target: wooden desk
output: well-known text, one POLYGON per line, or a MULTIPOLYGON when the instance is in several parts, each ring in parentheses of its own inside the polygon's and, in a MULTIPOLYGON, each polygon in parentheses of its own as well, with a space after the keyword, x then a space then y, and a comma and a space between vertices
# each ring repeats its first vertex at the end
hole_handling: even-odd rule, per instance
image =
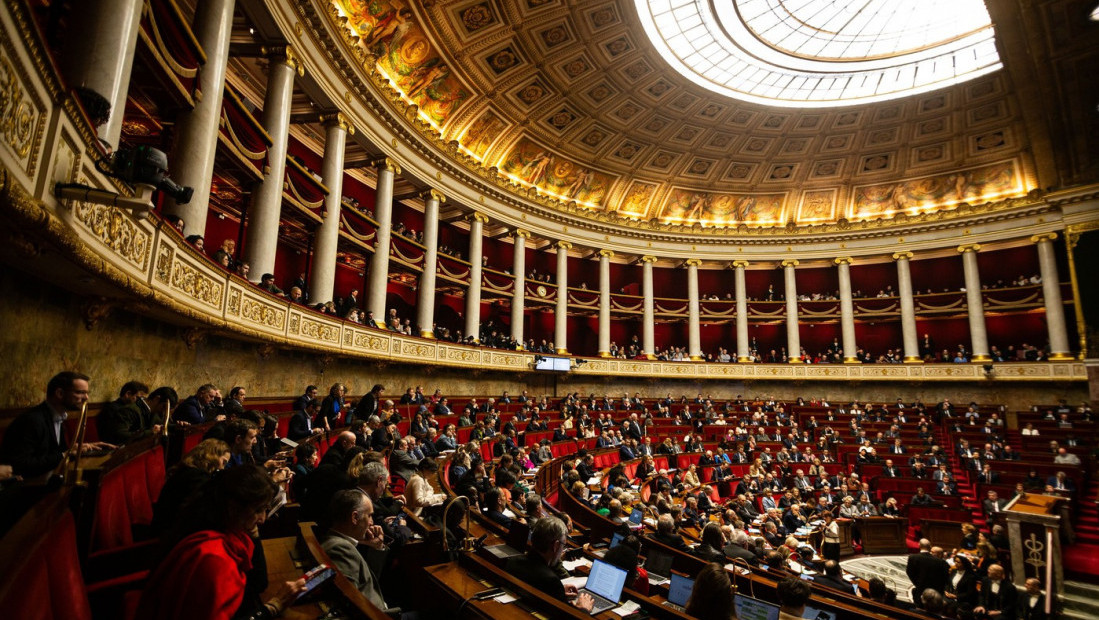
MULTIPOLYGON (((297 546, 298 537, 285 537, 268 539, 262 541, 267 564, 267 570, 269 583, 267 589, 261 594, 261 600, 266 601, 273 597, 285 582, 297 580, 308 570, 293 558, 293 554, 297 546)), ((306 620, 317 618, 325 613, 320 604, 314 602, 298 605, 293 605, 285 610, 281 618, 306 620)))
POLYGON ((854 520, 859 529, 862 540, 863 552, 867 554, 905 554, 908 550, 905 542, 907 526, 907 520, 902 518, 878 517, 861 517, 854 520))
POLYGON ((960 548, 963 535, 961 529, 962 523, 951 521, 945 521, 925 518, 921 522, 921 536, 931 541, 933 545, 942 547, 947 550, 960 548))

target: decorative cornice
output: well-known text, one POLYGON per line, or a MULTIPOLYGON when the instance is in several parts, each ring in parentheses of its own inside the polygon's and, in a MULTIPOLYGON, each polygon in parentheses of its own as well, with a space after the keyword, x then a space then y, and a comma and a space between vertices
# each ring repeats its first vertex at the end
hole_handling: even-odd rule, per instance
POLYGON ((958 253, 979 252, 981 248, 981 244, 965 244, 957 247, 958 253))

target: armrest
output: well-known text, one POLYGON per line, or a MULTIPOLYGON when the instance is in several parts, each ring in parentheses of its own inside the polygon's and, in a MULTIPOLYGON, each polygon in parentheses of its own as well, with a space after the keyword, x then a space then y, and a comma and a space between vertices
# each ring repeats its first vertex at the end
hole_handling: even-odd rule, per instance
POLYGON ((159 545, 159 541, 153 540, 138 543, 125 547, 94 552, 87 557, 85 574, 90 588, 99 583, 106 583, 124 576, 150 570, 159 545))

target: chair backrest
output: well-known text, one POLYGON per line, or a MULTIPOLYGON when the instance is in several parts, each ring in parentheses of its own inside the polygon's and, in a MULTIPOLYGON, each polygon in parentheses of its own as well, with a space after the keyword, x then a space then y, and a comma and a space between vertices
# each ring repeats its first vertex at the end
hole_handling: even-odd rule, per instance
POLYGON ((133 521, 130 512, 130 502, 126 474, 127 466, 121 466, 108 471, 101 477, 96 495, 92 528, 91 551, 100 551, 133 545, 132 525, 133 521))

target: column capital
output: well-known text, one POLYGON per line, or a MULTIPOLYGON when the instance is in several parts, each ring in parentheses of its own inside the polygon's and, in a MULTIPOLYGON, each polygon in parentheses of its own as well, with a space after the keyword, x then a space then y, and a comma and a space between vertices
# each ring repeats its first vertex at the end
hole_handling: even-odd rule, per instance
POLYGON ((691 258, 693 259, 688 259, 685 263, 688 267, 692 266, 696 267, 701 266, 702 262, 701 259, 691 258))
POLYGON ((961 253, 973 252, 975 253, 980 251, 981 247, 979 244, 966 244, 964 245, 958 246, 957 251, 961 253))
POLYGON ((639 259, 644 263, 648 263, 650 264, 655 262, 659 259, 655 256, 649 255, 644 255, 639 259))
POLYGON ((289 45, 280 46, 261 47, 261 52, 271 60, 276 62, 280 62, 286 65, 295 71, 300 76, 304 76, 305 72, 304 65, 296 51, 289 45))
POLYGON ((515 237, 520 237, 526 239, 531 237, 530 231, 521 228, 517 228, 513 233, 515 237))
POLYGON ((850 265, 853 261, 852 257, 836 257, 833 262, 837 265, 845 264, 850 265))
POLYGON ((337 112, 332 114, 323 115, 319 118, 326 127, 337 126, 344 130, 350 135, 354 135, 356 131, 355 127, 347 116, 341 112, 337 112))
POLYGON ((892 259, 896 261, 903 260, 908 260, 913 258, 914 254, 908 251, 898 252, 892 254, 892 259))
POLYGON ((431 188, 433 189, 426 190, 420 193, 419 197, 424 200, 429 200, 433 199, 441 203, 446 203, 447 197, 443 193, 438 190, 431 188))
POLYGON ((781 266, 785 268, 794 267, 798 266, 801 263, 796 259, 786 259, 781 262, 781 266))
POLYGON ((1037 234, 1030 237, 1030 241, 1034 243, 1040 243, 1038 242, 1048 241, 1052 242, 1058 238, 1058 234, 1055 232, 1051 232, 1049 233, 1037 234))
POLYGON ((484 224, 488 223, 489 219, 487 215, 477 211, 474 211, 469 214, 468 218, 471 222, 476 221, 484 224))
POLYGON ((611 258, 615 256, 614 250, 605 249, 601 249, 598 253, 599 257, 611 258))
POLYGON ((563 249, 567 251, 573 247, 573 244, 567 241, 557 241, 554 246, 559 249, 563 249))
POLYGON ((397 175, 402 173, 401 167, 397 161, 388 157, 382 157, 373 161, 372 165, 378 168, 387 170, 397 175))
POLYGON ((746 260, 734 260, 731 265, 735 268, 745 268, 749 266, 750 262, 746 260))

